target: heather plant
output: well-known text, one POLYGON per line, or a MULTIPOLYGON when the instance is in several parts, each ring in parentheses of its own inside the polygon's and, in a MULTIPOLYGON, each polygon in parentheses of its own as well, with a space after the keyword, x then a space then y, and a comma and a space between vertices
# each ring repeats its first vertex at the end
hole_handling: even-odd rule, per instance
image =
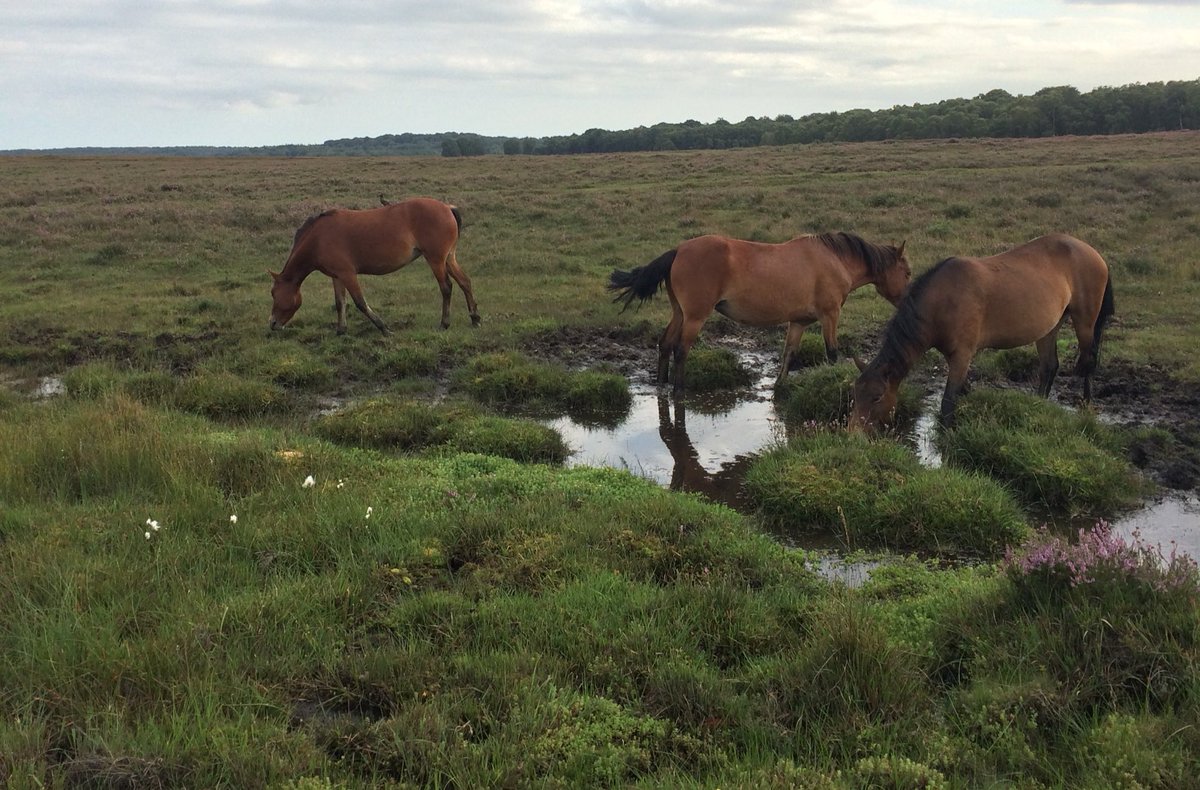
POLYGON ((1124 587, 1149 592, 1195 597, 1200 595, 1200 570, 1195 559, 1178 552, 1174 545, 1166 555, 1160 546, 1150 546, 1135 532, 1129 541, 1113 531, 1107 521, 1099 520, 1089 529, 1079 529, 1077 539, 1072 542, 1041 529, 1033 539, 1020 548, 1011 548, 1006 552, 1004 563, 1009 575, 1018 586, 1032 593, 1055 594, 1073 588, 1089 587, 1102 588, 1124 587))

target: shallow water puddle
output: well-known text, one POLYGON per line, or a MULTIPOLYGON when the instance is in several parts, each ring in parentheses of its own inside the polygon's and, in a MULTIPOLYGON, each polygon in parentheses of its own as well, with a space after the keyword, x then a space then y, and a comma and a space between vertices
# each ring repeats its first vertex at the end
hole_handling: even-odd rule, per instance
POLYGON ((615 428, 599 428, 583 425, 565 417, 550 422, 574 451, 567 465, 603 466, 624 469, 675 490, 699 493, 713 501, 741 509, 741 483, 747 466, 758 452, 784 438, 783 425, 768 397, 737 402, 723 410, 714 410, 710 403, 689 397, 683 407, 674 403, 667 392, 647 386, 634 389, 632 404, 627 418, 615 428))
MULTIPOLYGON (((666 391, 645 384, 632 387, 632 404, 627 418, 617 426, 605 428, 584 425, 565 417, 548 422, 574 451, 567 465, 604 466, 625 469, 675 490, 698 493, 712 501, 745 511, 747 506, 741 487, 746 470, 758 453, 786 439, 786 429, 772 402, 773 376, 761 378, 743 400, 725 404, 693 395, 686 396, 682 410, 666 391)), ((1172 549, 1200 560, 1200 498, 1175 492, 1111 522, 1116 533, 1131 541, 1135 531, 1145 543, 1159 546, 1167 557, 1172 549)), ((837 541, 828 536, 779 535, 781 543, 822 553, 817 569, 824 575, 855 585, 864 583, 872 565, 841 560, 834 551, 837 541)), ((936 469, 943 463, 934 438, 941 393, 926 397, 922 414, 906 438, 923 464, 936 469)))
POLYGON ((1176 493, 1149 504, 1143 508, 1111 523, 1114 531, 1129 541, 1133 539, 1135 532, 1145 544, 1159 547, 1164 557, 1169 558, 1173 550, 1180 554, 1200 560, 1200 500, 1196 496, 1176 493))

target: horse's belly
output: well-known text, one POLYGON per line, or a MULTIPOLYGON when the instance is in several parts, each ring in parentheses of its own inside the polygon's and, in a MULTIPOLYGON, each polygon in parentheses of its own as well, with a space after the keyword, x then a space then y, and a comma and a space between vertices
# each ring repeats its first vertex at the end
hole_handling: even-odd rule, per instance
POLYGON ((798 311, 794 308, 784 309, 780 306, 739 299, 724 299, 717 303, 715 310, 726 317, 744 324, 756 326, 774 326, 795 321, 812 322, 818 317, 814 314, 810 318, 805 311, 798 311))

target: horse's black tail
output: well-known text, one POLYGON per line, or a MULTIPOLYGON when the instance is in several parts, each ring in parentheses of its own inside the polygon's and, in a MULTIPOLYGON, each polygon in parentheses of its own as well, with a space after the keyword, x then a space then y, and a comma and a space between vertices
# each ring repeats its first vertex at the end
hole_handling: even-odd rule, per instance
POLYGON ((1092 365, 1093 369, 1099 364, 1100 345, 1105 327, 1115 312, 1113 292, 1110 272, 1106 285, 1100 310, 1096 319, 1093 331, 1093 358, 1092 365))
POLYGON ((463 222, 462 215, 458 207, 454 206, 450 206, 450 209, 455 219, 457 226, 459 232, 461 232, 463 222))
POLYGON ((624 303, 622 311, 628 308, 635 298, 643 302, 654 296, 660 287, 668 278, 677 250, 673 248, 650 263, 627 272, 615 270, 611 273, 607 290, 618 292, 612 301, 624 303))

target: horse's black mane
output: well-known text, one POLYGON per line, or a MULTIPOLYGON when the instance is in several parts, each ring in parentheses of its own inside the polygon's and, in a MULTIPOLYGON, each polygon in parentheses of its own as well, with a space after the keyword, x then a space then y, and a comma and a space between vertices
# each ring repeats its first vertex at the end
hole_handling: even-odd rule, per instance
POLYGON ((303 235, 305 235, 318 220, 333 213, 336 209, 329 209, 308 217, 297 230, 294 236, 293 247, 299 242, 303 235))
POLYGON ((899 261, 896 248, 876 244, 867 241, 853 233, 838 232, 820 234, 816 237, 839 257, 852 257, 862 260, 871 276, 880 275, 899 261))
POLYGON ((944 267, 957 258, 951 257, 941 261, 919 276, 913 281, 884 330, 881 348, 873 363, 877 367, 888 366, 898 363, 906 364, 910 359, 910 349, 925 345, 922 332, 921 302, 930 282, 935 279, 944 267))

